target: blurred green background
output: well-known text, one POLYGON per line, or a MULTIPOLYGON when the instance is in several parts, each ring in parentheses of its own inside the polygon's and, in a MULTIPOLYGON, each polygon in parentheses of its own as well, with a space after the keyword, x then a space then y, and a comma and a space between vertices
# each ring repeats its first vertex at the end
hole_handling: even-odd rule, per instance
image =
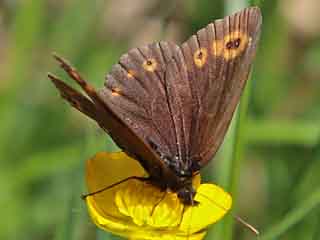
MULTIPOLYGON (((66 75, 59 71, 50 54, 54 51, 67 58, 97 87, 102 86, 105 74, 124 52, 131 48, 155 41, 168 40, 180 43, 197 30, 212 21, 248 4, 245 0, 226 1, 210 0, 108 0, 104 1, 48 0, 1 0, 0 5, 0 184, 0 239, 53 239, 57 240, 72 239, 119 239, 96 229, 88 217, 85 206, 79 195, 85 191, 83 178, 84 174, 84 161, 98 151, 116 149, 104 133, 92 122, 64 103, 46 76, 48 71, 54 72, 66 79, 66 75)), ((262 231, 261 239, 320 239, 320 148, 319 144, 320 124, 320 2, 316 0, 268 0, 259 2, 263 13, 263 30, 252 77, 246 94, 248 102, 247 117, 240 117, 241 122, 234 126, 216 160, 205 170, 207 179, 216 182, 235 194, 235 212, 262 231), (241 159, 241 164, 235 165, 230 158, 241 159), (234 186, 227 183, 233 178, 234 186)), ((248 239, 256 238, 240 225, 227 219, 212 227, 207 239, 233 239, 248 239)))

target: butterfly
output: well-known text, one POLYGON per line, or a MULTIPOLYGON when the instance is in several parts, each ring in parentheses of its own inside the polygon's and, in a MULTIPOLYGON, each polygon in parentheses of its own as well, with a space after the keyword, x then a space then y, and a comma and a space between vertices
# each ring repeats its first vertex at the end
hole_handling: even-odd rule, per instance
POLYGON ((100 90, 96 90, 93 86, 81 77, 79 73, 62 58, 55 56, 60 65, 81 87, 85 94, 71 87, 52 74, 48 75, 59 91, 62 97, 75 108, 96 122, 115 142, 127 154, 137 160, 149 175, 147 181, 163 190, 168 189, 177 193, 180 200, 187 205, 194 205, 195 190, 192 185, 192 177, 198 173, 214 156, 223 140, 247 80, 256 51, 261 29, 262 17, 258 7, 249 7, 237 13, 215 21, 200 30, 181 45, 163 41, 136 48, 121 56, 118 62, 107 75, 104 85, 100 90))

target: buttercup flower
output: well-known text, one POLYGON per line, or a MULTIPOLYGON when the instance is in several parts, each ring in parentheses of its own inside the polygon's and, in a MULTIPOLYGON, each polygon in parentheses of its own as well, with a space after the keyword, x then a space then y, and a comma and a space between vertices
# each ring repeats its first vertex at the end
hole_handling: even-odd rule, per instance
MULTIPOLYGON (((149 183, 133 179, 126 181, 107 190, 87 197, 86 201, 89 213, 95 224, 102 229, 130 239, 187 239, 194 240, 201 239, 205 236, 207 227, 222 218, 231 207, 232 201, 231 196, 218 186, 211 184, 200 184, 200 177, 198 174, 193 180, 193 184, 196 190, 195 200, 200 203, 195 206, 184 206, 175 193, 167 191, 164 192, 149 183)), ((145 176, 146 174, 138 162, 132 159, 122 152, 115 153, 102 152, 97 154, 92 158, 87 161, 86 178, 89 192, 100 190, 107 186, 131 176, 145 176)))

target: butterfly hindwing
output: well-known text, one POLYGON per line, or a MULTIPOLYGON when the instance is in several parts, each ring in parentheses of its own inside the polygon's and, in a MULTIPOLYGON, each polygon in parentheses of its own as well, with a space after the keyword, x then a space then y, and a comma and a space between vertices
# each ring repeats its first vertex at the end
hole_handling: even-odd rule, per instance
MULTIPOLYGON (((100 91, 102 98, 111 105, 113 109, 127 125, 131 127, 145 142, 154 148, 164 161, 167 161, 169 165, 176 165, 183 154, 187 153, 189 134, 191 111, 187 112, 186 108, 193 107, 188 103, 192 100, 188 84, 186 71, 180 75, 174 71, 180 70, 176 67, 177 62, 173 62, 173 56, 180 52, 180 48, 173 44, 165 42, 161 42, 148 45, 144 47, 131 50, 126 54, 121 57, 119 63, 115 65, 106 79, 105 88, 100 91)), ((182 59, 180 55, 178 61, 182 59)), ((183 65, 184 61, 179 63, 183 65)), ((133 149, 128 151, 136 151, 133 149)))

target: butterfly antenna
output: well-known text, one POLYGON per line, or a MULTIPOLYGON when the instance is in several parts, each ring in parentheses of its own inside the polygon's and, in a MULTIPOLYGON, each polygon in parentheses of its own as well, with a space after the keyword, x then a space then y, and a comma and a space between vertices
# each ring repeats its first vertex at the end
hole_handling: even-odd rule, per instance
POLYGON ((232 217, 241 224, 245 226, 247 228, 257 236, 261 233, 257 230, 257 229, 247 222, 241 218, 239 216, 235 215, 232 214, 232 217))
MULTIPOLYGON (((253 226, 240 217, 232 213, 230 213, 233 218, 234 219, 239 223, 243 225, 244 227, 248 229, 257 236, 261 233, 253 226)), ((213 200, 209 198, 205 195, 201 193, 198 192, 196 193, 202 196, 208 200, 216 206, 221 209, 227 212, 229 210, 227 209, 213 200)))
POLYGON ((116 186, 125 182, 129 180, 136 179, 134 180, 147 181, 148 179, 148 178, 133 176, 129 176, 131 177, 128 177, 117 182, 103 188, 96 191, 95 191, 85 194, 84 193, 81 197, 84 201, 88 196, 92 196, 103 192, 116 186))

